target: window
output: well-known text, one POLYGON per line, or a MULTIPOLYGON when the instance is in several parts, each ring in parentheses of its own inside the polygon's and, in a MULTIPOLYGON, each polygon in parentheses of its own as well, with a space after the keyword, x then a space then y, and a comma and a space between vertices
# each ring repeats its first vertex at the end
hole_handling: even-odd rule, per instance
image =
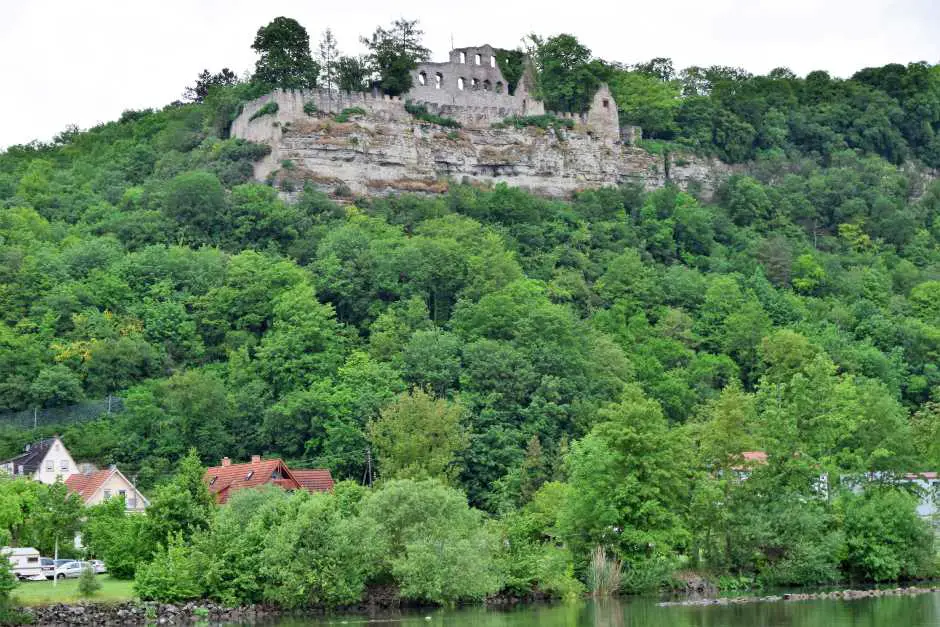
POLYGON ((250 480, 254 473, 253 469, 246 474, 245 478, 246 482, 249 478, 250 480))
POLYGON ((605 98, 602 102, 602 106, 606 109, 609 108, 609 100, 605 98))
POLYGON ((419 72, 418 77, 419 84, 423 86, 427 84, 427 77, 426 73, 422 71, 423 72, 419 72))
POLYGON ((462 76, 457 79, 457 86, 458 90, 464 90, 465 88, 465 80, 462 76))
POLYGON ((475 90, 479 89, 480 83, 478 79, 474 78, 473 78, 471 83, 471 87, 474 91, 475 90))
POLYGON ((47 459, 45 463, 45 468, 48 472, 54 470, 54 461, 49 459, 47 459))
POLYGON ((495 56, 491 56, 490 59, 490 67, 495 68, 496 66, 496 58, 495 56))
POLYGON ((69 469, 69 461, 66 459, 62 459, 64 460, 60 460, 60 470, 64 471, 68 471, 69 469))
POLYGON ((482 61, 482 58, 480 54, 475 54, 474 59, 474 64, 477 65, 481 65, 482 61))
POLYGON ((443 75, 439 72, 435 74, 435 88, 437 89, 441 89, 443 82, 443 75))
POLYGON ((503 93, 504 87, 503 83, 500 81, 498 81, 495 86, 495 92, 500 94, 503 93))
POLYGON ((132 509, 136 508, 136 498, 134 497, 130 497, 126 502, 126 506, 128 509, 132 509))
POLYGON ((118 491, 119 496, 127 498, 126 497, 126 490, 122 490, 124 489, 118 491))
POLYGON ((104 499, 107 500, 111 498, 112 494, 111 490, 106 489, 105 491, 104 489, 104 499))
POLYGON ((464 64, 466 63, 466 53, 462 51, 459 54, 459 63, 464 64))
POLYGON ((483 90, 486 91, 491 91, 491 84, 489 80, 484 80, 483 83, 483 90))
POLYGON ((217 481, 218 477, 219 476, 213 476, 210 481, 209 484, 211 486, 217 481))

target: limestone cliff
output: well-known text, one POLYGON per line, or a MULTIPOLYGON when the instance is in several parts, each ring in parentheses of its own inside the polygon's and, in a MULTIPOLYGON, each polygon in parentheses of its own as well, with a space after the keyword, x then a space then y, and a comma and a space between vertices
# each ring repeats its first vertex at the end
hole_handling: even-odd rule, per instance
POLYGON ((462 111, 463 128, 449 129, 417 120, 405 110, 402 100, 358 94, 277 91, 246 105, 232 127, 233 136, 269 144, 273 152, 255 167, 258 180, 310 180, 328 192, 343 186, 358 194, 377 194, 399 191, 443 192, 450 181, 490 184, 501 181, 542 195, 561 196, 583 189, 634 182, 653 189, 671 180, 684 188, 694 184, 706 198, 731 170, 719 162, 683 157, 666 166, 663 158, 612 137, 609 130, 593 125, 591 116, 573 117, 574 129, 499 128, 499 111, 481 107, 476 111, 462 111), (277 112, 252 118, 270 101, 278 103, 277 112))

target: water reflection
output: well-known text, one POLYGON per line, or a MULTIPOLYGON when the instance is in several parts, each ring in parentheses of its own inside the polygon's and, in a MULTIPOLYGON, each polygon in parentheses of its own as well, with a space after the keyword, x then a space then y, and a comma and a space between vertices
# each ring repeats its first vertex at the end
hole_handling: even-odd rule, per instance
POLYGON ((940 627, 940 594, 928 594, 915 597, 888 597, 847 602, 837 601, 815 601, 703 607, 657 607, 655 599, 585 601, 569 604, 525 606, 503 611, 472 608, 386 615, 371 618, 359 616, 340 616, 305 620, 291 619, 265 624, 271 627, 384 627, 605 627, 795 627, 940 627))

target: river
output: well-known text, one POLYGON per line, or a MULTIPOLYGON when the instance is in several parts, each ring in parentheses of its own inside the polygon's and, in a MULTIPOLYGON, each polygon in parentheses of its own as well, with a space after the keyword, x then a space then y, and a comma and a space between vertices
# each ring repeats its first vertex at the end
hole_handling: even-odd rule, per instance
POLYGON ((915 596, 871 598, 853 601, 825 600, 700 607, 658 607, 655 599, 639 598, 624 600, 585 601, 569 604, 521 606, 510 610, 489 610, 481 608, 468 608, 453 610, 434 610, 369 618, 361 616, 342 616, 307 619, 288 619, 270 623, 271 627, 417 627, 421 626, 476 627, 805 627, 940 627, 940 592, 915 596))

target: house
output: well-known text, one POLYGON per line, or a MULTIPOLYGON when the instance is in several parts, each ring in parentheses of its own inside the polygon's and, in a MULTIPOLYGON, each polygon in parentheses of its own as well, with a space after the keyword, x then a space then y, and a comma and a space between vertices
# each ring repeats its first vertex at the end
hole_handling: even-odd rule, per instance
POLYGON ((292 471, 280 458, 262 460, 260 455, 252 455, 250 463, 233 464, 228 457, 223 458, 219 466, 207 468, 203 478, 219 504, 227 502, 233 492, 240 489, 258 487, 265 485, 275 485, 289 491, 304 489, 313 492, 322 492, 332 490, 333 481, 329 470, 321 469, 292 471))
POLYGON ((0 462, 0 468, 12 475, 27 477, 48 484, 52 484, 59 480, 65 480, 70 476, 78 472, 78 467, 67 449, 58 436, 50 438, 26 445, 23 453, 10 459, 0 462))
POLYGON ((80 496, 86 506, 96 505, 118 496, 124 497, 126 511, 136 513, 143 512, 149 505, 149 501, 117 467, 112 465, 109 469, 73 474, 65 482, 67 490, 80 496))

